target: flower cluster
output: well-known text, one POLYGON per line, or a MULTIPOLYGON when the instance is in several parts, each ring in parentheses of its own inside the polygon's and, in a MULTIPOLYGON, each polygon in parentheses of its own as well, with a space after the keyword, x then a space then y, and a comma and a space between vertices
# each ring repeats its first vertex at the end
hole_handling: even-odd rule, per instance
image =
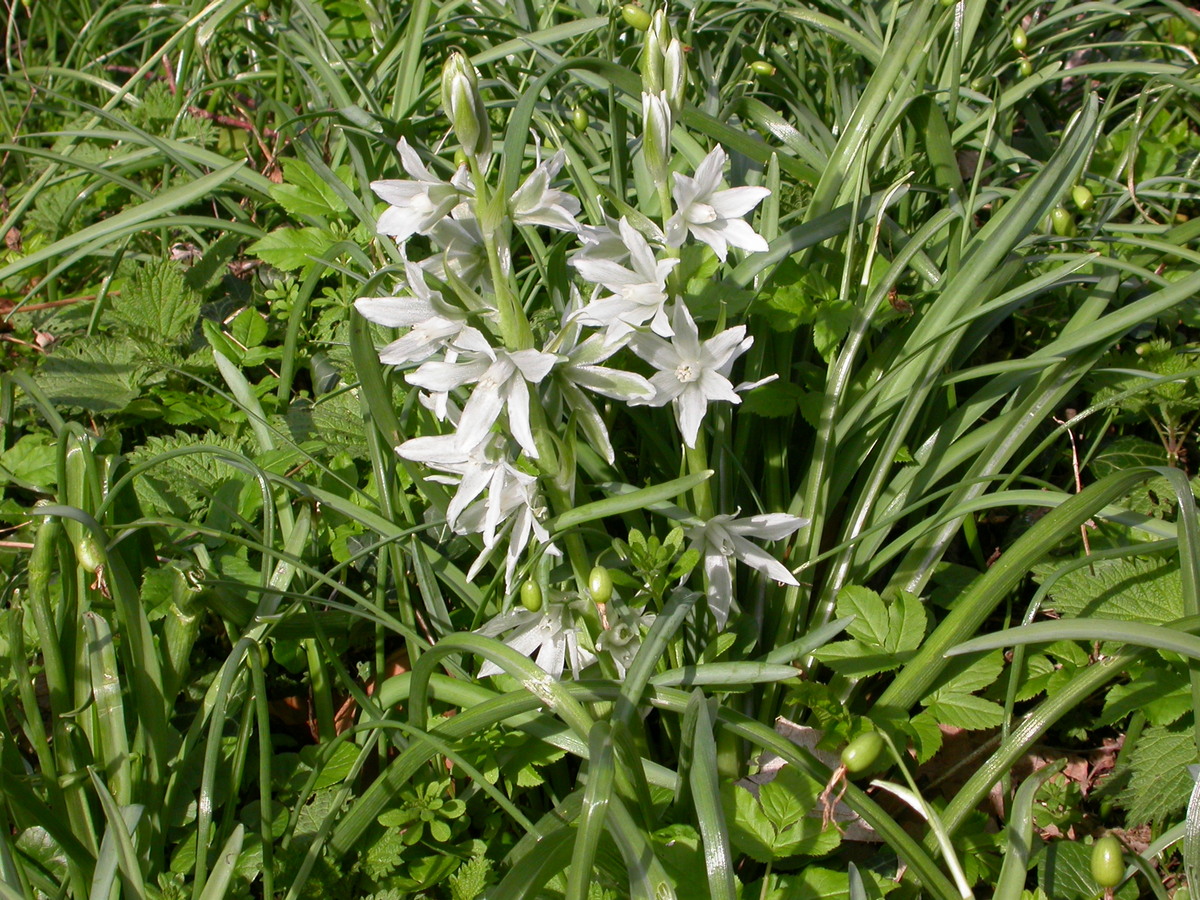
MULTIPOLYGON (((397 147, 407 179, 378 181, 370 186, 389 206, 378 219, 378 232, 396 239, 404 256, 404 277, 390 296, 359 298, 355 307, 368 321, 405 331, 379 351, 383 363, 400 368, 422 404, 442 426, 442 434, 412 438, 395 449, 401 457, 428 467, 429 478, 453 489, 444 517, 455 533, 477 536, 481 551, 467 575, 472 579, 498 549, 505 548, 504 573, 509 588, 532 538, 542 550, 557 553, 543 524, 548 508, 570 502, 568 463, 555 437, 573 429, 610 464, 615 453, 596 399, 657 407, 671 404, 683 443, 694 449, 711 403, 740 403, 739 392, 755 385, 734 385, 729 378, 734 363, 753 343, 742 324, 704 338, 673 277, 687 241, 703 242, 723 262, 732 248, 747 252, 766 250, 767 243, 744 218, 770 193, 762 187, 724 187, 726 152, 715 146, 690 176, 671 171, 672 186, 660 189, 661 227, 624 217, 595 224, 580 222, 581 201, 554 185, 566 159, 562 150, 537 159, 532 171, 511 196, 497 198, 490 180, 491 142, 473 67, 456 54, 445 68, 443 101, 466 160, 448 179, 439 178, 403 138, 397 147), (519 228, 568 233, 578 244, 568 260, 579 281, 558 299, 557 324, 536 338, 519 295, 511 244, 519 228), (625 350, 627 359, 647 363, 646 376, 611 364, 625 350), (432 249, 420 260, 408 258, 416 245, 432 249)), ((746 541, 746 535, 778 539, 803 523, 790 515, 740 521, 717 515, 693 534, 706 555, 711 609, 722 627, 729 612, 730 559, 736 557, 781 581, 795 582, 783 566, 746 541)), ((687 83, 681 48, 660 15, 652 31, 662 64, 646 76, 643 157, 649 169, 667 175, 671 157, 670 133, 687 83)), ((568 657, 575 668, 594 659, 574 638, 575 616, 568 604, 556 604, 539 614, 509 613, 486 626, 485 634, 513 633, 509 641, 557 675, 568 657)), ((628 647, 636 627, 625 624, 622 641, 608 634, 595 644, 628 647)))

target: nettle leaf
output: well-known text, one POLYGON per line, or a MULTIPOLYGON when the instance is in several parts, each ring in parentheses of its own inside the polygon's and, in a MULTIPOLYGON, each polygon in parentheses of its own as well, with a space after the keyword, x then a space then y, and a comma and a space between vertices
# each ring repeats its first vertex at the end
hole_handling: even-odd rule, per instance
POLYGON ((840 844, 841 836, 835 827, 825 828, 820 817, 808 814, 818 807, 818 797, 824 786, 815 779, 793 766, 783 766, 772 780, 760 785, 758 797, 740 784, 728 783, 721 792, 732 843, 740 850, 760 862, 770 862, 800 855, 815 856, 830 852, 840 844))
POLYGON ((841 674, 853 677, 860 677, 897 668, 912 656, 924 638, 927 621, 925 609, 919 598, 909 592, 901 592, 889 603, 875 592, 865 587, 850 585, 839 591, 836 607, 838 617, 855 616, 846 630, 855 640, 830 643, 813 655, 841 674))
POLYGON ((240 453, 246 448, 239 440, 209 432, 200 436, 179 432, 166 437, 152 436, 129 454, 130 465, 160 460, 134 480, 135 492, 143 506, 186 520, 203 514, 219 491, 227 484, 243 484, 247 476, 208 450, 202 449, 202 445, 216 446, 240 453), (195 452, 164 458, 167 452, 194 446, 195 452))
MULTIPOLYGON (((1092 617, 1160 624, 1174 620, 1184 615, 1179 567, 1177 557, 1096 560, 1087 566, 1075 569, 1056 581, 1050 589, 1048 605, 1064 617, 1092 617)), ((1039 566, 1034 577, 1043 582, 1053 569, 1039 566)))
POLYGON ((117 413, 139 396, 141 386, 151 371, 136 343, 128 338, 94 335, 84 340, 76 341, 47 356, 35 375, 35 379, 50 399, 60 406, 79 408, 94 413, 117 413))
POLYGON ((158 343, 177 344, 191 337, 200 313, 202 296, 186 283, 185 274, 178 264, 169 259, 157 259, 138 267, 119 294, 114 293, 108 315, 138 337, 158 343))
POLYGON ((249 253, 284 271, 302 270, 312 265, 315 258, 322 256, 335 242, 334 236, 326 229, 311 226, 302 228, 286 227, 274 230, 248 247, 249 253))
POLYGON ((1197 761, 1196 745, 1190 728, 1152 726, 1145 729, 1130 753, 1128 762, 1129 782, 1117 799, 1128 810, 1128 818, 1131 824, 1158 823, 1183 810, 1190 795, 1193 782, 1186 768, 1197 761))
POLYGON ((293 215, 300 216, 337 217, 347 211, 347 206, 331 185, 318 175, 307 162, 295 158, 283 158, 282 163, 285 183, 270 188, 270 196, 293 215))

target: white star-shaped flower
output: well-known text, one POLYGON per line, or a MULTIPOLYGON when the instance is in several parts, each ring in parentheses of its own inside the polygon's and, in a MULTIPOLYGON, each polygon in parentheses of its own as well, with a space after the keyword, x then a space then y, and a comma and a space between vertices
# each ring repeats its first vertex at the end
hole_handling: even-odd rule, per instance
POLYGON ((560 150, 548 159, 539 161, 534 170, 511 197, 511 208, 513 220, 518 224, 531 225, 542 225, 564 231, 573 232, 578 231, 579 226, 575 219, 581 209, 580 200, 560 190, 550 188, 549 184, 561 169, 566 157, 564 151, 560 150))
POLYGON ((723 180, 722 173, 727 157, 723 148, 717 145, 697 167, 694 178, 674 173, 673 195, 677 210, 666 224, 667 244, 673 247, 681 246, 689 232, 697 239, 709 245, 723 262, 726 258, 729 245, 748 251, 766 251, 768 243, 742 218, 771 193, 768 188, 747 186, 720 190, 723 180))
POLYGON ((429 361, 405 377, 410 383, 434 393, 445 393, 473 382, 475 386, 460 415, 457 433, 464 448, 471 448, 483 441, 502 411, 507 410, 509 431, 529 457, 536 459, 538 455, 530 424, 528 383, 540 383, 559 359, 557 355, 531 349, 514 351, 492 348, 481 333, 474 329, 465 329, 454 347, 463 352, 463 362, 429 361))
MULTIPOLYGON (((572 674, 576 679, 586 667, 596 661, 596 655, 579 644, 578 635, 581 626, 576 625, 574 608, 561 597, 555 597, 548 600, 540 611, 532 612, 523 609, 501 614, 479 629, 476 633, 489 637, 504 636, 504 643, 523 655, 537 654, 534 662, 544 671, 556 678, 560 678, 565 665, 569 663, 572 674)), ((477 677, 499 674, 502 670, 490 661, 484 663, 477 677)))
POLYGON ((657 259, 648 241, 623 217, 618 224, 623 244, 628 253, 630 267, 625 267, 611 258, 604 258, 598 251, 575 255, 571 261, 583 278, 612 292, 609 296, 593 300, 578 315, 578 321, 586 325, 606 329, 606 343, 620 342, 630 333, 649 321, 651 330, 663 336, 670 336, 673 330, 663 309, 667 301, 666 280, 673 268, 681 261, 677 258, 657 259))
POLYGON ((785 538, 807 523, 807 519, 782 513, 772 513, 739 518, 724 514, 714 516, 705 523, 687 530, 692 546, 702 553, 708 584, 708 602, 719 628, 723 628, 728 618, 733 590, 732 561, 738 560, 780 582, 791 585, 799 583, 785 566, 764 550, 746 539, 752 537, 769 541, 776 541, 785 538))
POLYGON ((355 300, 356 310, 371 322, 393 328, 411 328, 408 333, 384 347, 379 354, 381 362, 387 365, 399 366, 425 361, 462 333, 466 325, 467 314, 445 302, 439 292, 431 290, 425 282, 423 268, 405 259, 407 278, 407 294, 390 297, 366 297, 355 300))
POLYGON ((753 338, 745 335, 746 327, 742 325, 728 329, 703 342, 699 340, 697 327, 685 305, 681 302, 675 305, 673 315, 674 334, 670 342, 651 334, 635 334, 630 346, 633 351, 659 370, 650 380, 657 393, 645 405, 660 406, 673 401, 678 425, 686 445, 693 449, 709 402, 722 400, 737 404, 742 400, 727 377, 734 361, 752 345, 753 338))
POLYGON ((465 167, 460 168, 449 182, 442 181, 431 173, 405 139, 401 138, 397 145, 404 169, 413 180, 379 180, 371 183, 372 191, 391 206, 380 217, 377 223, 377 233, 392 236, 402 242, 415 234, 426 234, 468 196, 474 192, 465 167))

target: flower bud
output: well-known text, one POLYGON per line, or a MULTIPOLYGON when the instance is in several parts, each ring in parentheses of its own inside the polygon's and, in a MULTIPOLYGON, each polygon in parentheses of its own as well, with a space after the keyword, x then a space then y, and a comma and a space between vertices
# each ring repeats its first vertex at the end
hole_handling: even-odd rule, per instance
POLYGON ((663 60, 663 88, 670 104, 672 113, 676 116, 681 114, 686 94, 687 78, 687 66, 685 52, 682 44, 677 38, 673 38, 668 45, 663 60))
POLYGON ((673 118, 666 91, 655 94, 643 93, 643 157, 651 177, 657 182, 665 181, 670 157, 671 135, 673 118))
POLYGON ((476 71, 464 54, 455 50, 447 59, 442 72, 441 87, 443 108, 450 119, 452 127, 465 152, 476 157, 482 163, 491 154, 491 136, 486 110, 479 92, 476 71))
POLYGON ((664 76, 665 53, 671 42, 672 36, 665 10, 661 9, 653 14, 650 25, 647 30, 641 62, 641 69, 643 84, 643 91, 656 94, 665 89, 664 76))

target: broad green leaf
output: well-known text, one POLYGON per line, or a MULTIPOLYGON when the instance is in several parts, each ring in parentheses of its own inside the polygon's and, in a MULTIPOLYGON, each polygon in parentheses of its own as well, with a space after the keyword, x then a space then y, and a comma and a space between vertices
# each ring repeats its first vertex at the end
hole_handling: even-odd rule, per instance
POLYGON ((904 663, 920 645, 925 633, 927 618, 924 607, 916 596, 902 591, 889 603, 873 591, 860 586, 850 585, 839 591, 836 607, 838 617, 855 617, 846 630, 855 639, 828 644, 813 655, 840 673, 859 677, 896 668, 904 663))
POLYGON ((1192 780, 1186 768, 1197 761, 1196 746, 1190 729, 1148 727, 1142 733, 1128 757, 1129 784, 1119 796, 1119 801, 1128 811, 1129 821, 1133 824, 1160 822, 1184 808, 1191 793, 1192 780))
POLYGON ((1128 683, 1115 685, 1106 695, 1104 709, 1096 724, 1100 726, 1111 725, 1122 721, 1130 714, 1139 711, 1145 713, 1148 723, 1161 726, 1171 725, 1192 709, 1190 693, 1188 689, 1186 675, 1170 667, 1166 662, 1149 663, 1128 683))
POLYGON ((109 314, 133 334, 140 338, 162 343, 176 344, 190 338, 199 316, 202 297, 186 283, 184 272, 177 263, 168 259, 157 259, 140 266, 127 281, 123 290, 112 298, 109 314))
POLYGON ((23 436, 0 455, 0 479, 6 479, 11 476, 14 480, 51 491, 55 485, 57 474, 57 443, 44 433, 36 432, 23 436))
POLYGON ((286 211, 296 216, 336 217, 348 210, 346 204, 334 189, 323 179, 317 175, 309 164, 300 159, 286 157, 282 160, 284 183, 272 187, 270 194, 286 211))
POLYGON ((1003 720, 1004 710, 1000 704, 972 694, 938 692, 938 697, 927 704, 927 710, 936 717, 941 724, 971 730, 979 730, 999 726, 1003 720))
MULTIPOLYGON (((1049 591, 1049 601, 1046 605, 1064 617, 1090 617, 1125 620, 1159 624, 1178 619, 1184 615, 1178 558, 1163 558, 1107 559, 1076 569, 1054 582, 1049 591)), ((1049 567, 1039 567, 1038 574, 1043 577, 1049 573, 1049 567)))
POLYGON ((129 339, 97 335, 75 342, 48 356, 35 375, 36 380, 48 397, 61 406, 80 408, 91 413, 111 413, 121 411, 140 394, 140 387, 148 372, 148 367, 136 344, 129 339))
POLYGON ((254 309, 247 307, 237 314, 228 326, 230 335, 242 348, 248 349, 260 346, 268 334, 268 326, 263 316, 254 309))
POLYGON ((786 765, 779 769, 773 779, 759 786, 757 799, 750 790, 739 784, 729 784, 722 792, 731 841, 740 850, 760 862, 771 862, 798 855, 817 856, 832 851, 840 842, 841 836, 835 827, 823 828, 818 801, 823 785, 794 766, 786 765))
MULTIPOLYGON (((1036 855, 1037 881, 1050 900, 1094 900, 1100 892, 1091 875, 1090 869, 1091 847, 1076 841, 1059 840, 1048 843, 1036 855)), ((1133 900, 1140 895, 1136 883, 1130 879, 1114 895, 1122 900, 1133 900)))
POLYGON ((327 230, 313 226, 299 228, 278 228, 249 246, 248 252, 276 267, 285 271, 303 270, 312 265, 315 258, 320 257, 335 243, 335 238, 327 230))

